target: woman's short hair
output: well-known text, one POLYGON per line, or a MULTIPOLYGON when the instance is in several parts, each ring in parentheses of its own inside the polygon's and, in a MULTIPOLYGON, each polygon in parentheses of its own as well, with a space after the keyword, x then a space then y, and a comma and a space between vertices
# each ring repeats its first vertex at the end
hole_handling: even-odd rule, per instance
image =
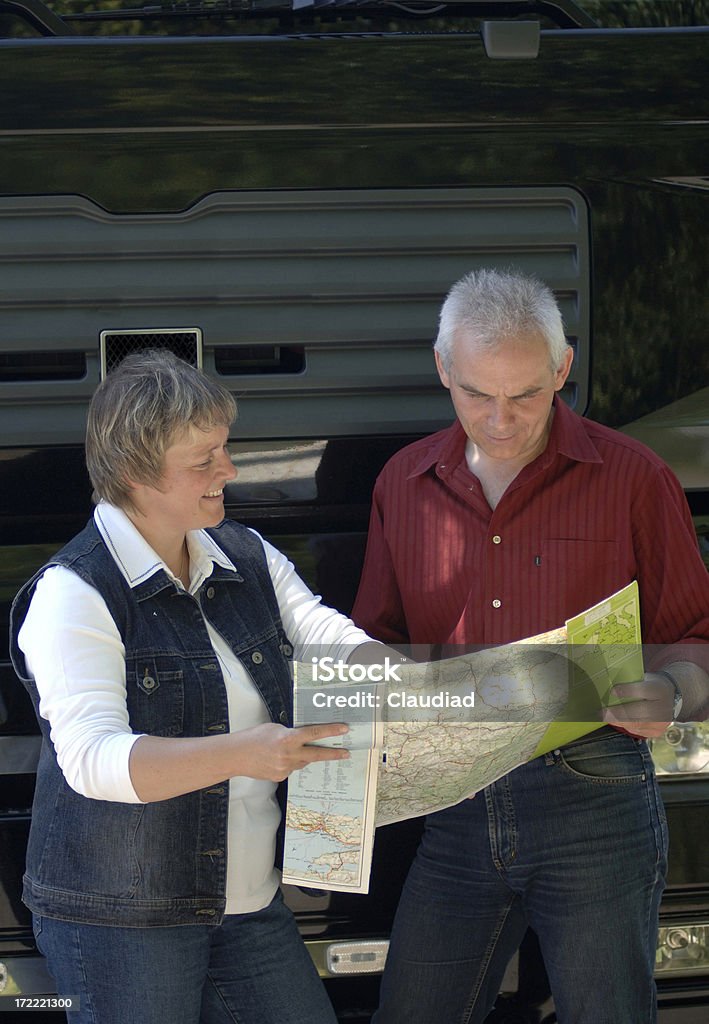
POLYGON ((446 372, 450 369, 453 343, 457 332, 464 332, 474 343, 493 348, 504 340, 517 336, 534 333, 540 334, 548 345, 552 369, 559 369, 569 346, 565 337, 560 310, 551 289, 537 278, 512 270, 479 269, 468 274, 452 287, 441 309, 438 335, 434 345, 446 372))
POLYGON ((228 390, 200 370, 180 359, 168 350, 146 350, 126 357, 98 386, 89 405, 86 440, 86 462, 94 493, 94 501, 104 500, 124 509, 133 508, 129 481, 157 486, 163 474, 165 451, 191 427, 208 431, 217 426, 230 427, 236 417, 236 402, 228 390))

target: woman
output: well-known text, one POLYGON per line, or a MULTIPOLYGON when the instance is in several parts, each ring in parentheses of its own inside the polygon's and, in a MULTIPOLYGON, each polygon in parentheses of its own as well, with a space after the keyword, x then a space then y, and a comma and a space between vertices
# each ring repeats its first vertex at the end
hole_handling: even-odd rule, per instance
POLYGON ((237 475, 226 447, 236 409, 231 395, 213 380, 165 351, 130 356, 98 387, 89 408, 86 453, 96 504, 93 521, 20 590, 12 610, 12 661, 33 699, 43 735, 23 897, 33 913, 36 938, 62 995, 79 996, 80 1008, 69 1019, 94 1024, 188 1024, 238 1021, 243 1024, 333 1024, 334 1014, 278 888, 275 852, 281 817, 276 784, 311 761, 347 757, 346 752, 308 744, 347 731, 342 724, 291 729, 290 643, 321 645, 324 654, 345 658, 369 638, 346 618, 324 607, 299 579, 287 559, 252 531, 224 519, 223 486, 237 475))

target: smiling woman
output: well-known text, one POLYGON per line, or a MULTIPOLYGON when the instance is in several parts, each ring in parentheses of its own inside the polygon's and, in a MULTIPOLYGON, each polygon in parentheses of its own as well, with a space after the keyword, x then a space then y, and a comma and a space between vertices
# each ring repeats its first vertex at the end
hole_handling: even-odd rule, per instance
POLYGON ((34 702, 43 737, 24 891, 40 948, 62 994, 79 995, 80 1009, 69 1013, 70 1021, 214 1024, 238 1019, 246 1024, 334 1024, 333 1013, 290 914, 279 897, 276 847, 282 819, 277 783, 312 761, 340 759, 348 753, 310 744, 346 730, 339 724, 293 729, 290 663, 294 644, 315 644, 335 660, 347 660, 369 638, 347 618, 324 607, 296 575, 288 559, 252 531, 224 519, 223 488, 236 474, 226 446, 236 404, 224 388, 167 351, 131 355, 100 384, 89 409, 86 456, 97 508, 88 525, 20 590, 12 609, 12 659, 34 702))
POLYGON ((129 481, 132 509, 126 513, 136 528, 158 553, 176 577, 189 587, 189 553, 186 538, 187 531, 218 526, 224 516, 223 490, 226 483, 236 477, 237 473, 231 461, 227 447, 228 427, 218 426, 205 431, 192 425, 165 451, 162 476, 156 485, 129 481))

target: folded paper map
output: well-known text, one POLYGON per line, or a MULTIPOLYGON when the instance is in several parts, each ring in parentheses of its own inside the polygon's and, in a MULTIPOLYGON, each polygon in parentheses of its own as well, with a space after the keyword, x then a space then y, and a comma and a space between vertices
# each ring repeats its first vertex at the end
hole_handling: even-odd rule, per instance
POLYGON ((349 760, 313 763, 290 776, 286 820, 283 881, 302 886, 356 892, 367 892, 375 827, 438 810, 460 802, 526 762, 602 726, 602 708, 612 702, 609 695, 613 684, 643 678, 637 583, 633 583, 555 630, 511 644, 467 653, 440 661, 372 666, 332 664, 331 659, 312 657, 294 665, 295 724, 346 721, 351 730, 344 736, 323 741, 326 745, 345 745, 351 751, 349 760))

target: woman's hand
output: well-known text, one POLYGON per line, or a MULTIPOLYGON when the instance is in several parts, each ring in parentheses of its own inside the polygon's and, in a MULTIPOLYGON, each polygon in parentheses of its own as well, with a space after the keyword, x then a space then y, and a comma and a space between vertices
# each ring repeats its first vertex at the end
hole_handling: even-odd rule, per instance
POLYGON ((188 738, 138 737, 131 750, 129 764, 132 784, 139 799, 145 803, 167 799, 214 785, 236 776, 242 776, 278 782, 286 778, 290 773, 315 761, 346 759, 350 755, 346 749, 310 745, 316 740, 343 735, 349 728, 341 723, 289 728, 273 723, 264 724, 221 736, 188 738))
POLYGON ((284 780, 294 771, 302 768, 315 761, 346 759, 350 753, 345 749, 311 745, 314 741, 345 734, 349 728, 343 724, 312 725, 290 729, 274 723, 267 723, 232 734, 232 740, 240 747, 240 760, 243 756, 243 768, 236 774, 276 782, 284 780))

